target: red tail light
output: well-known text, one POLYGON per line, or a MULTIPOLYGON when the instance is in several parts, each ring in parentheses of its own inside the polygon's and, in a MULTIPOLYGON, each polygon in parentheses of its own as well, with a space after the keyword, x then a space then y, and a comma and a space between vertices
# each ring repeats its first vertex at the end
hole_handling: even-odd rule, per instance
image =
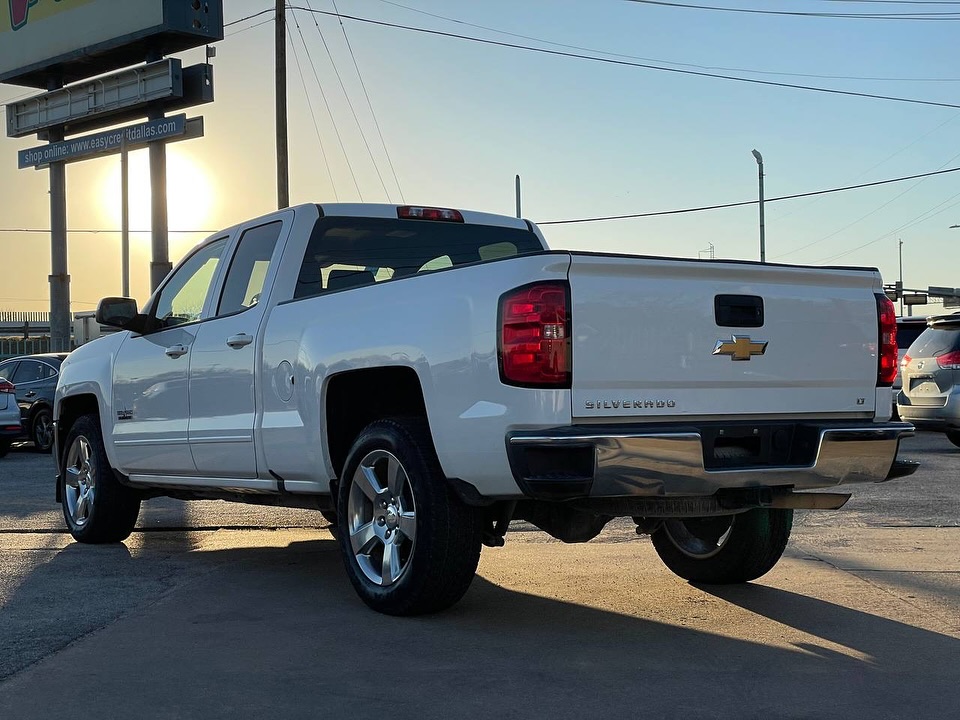
POLYGON ((943 369, 960 369, 960 351, 952 351, 936 357, 938 366, 943 369))
POLYGON ((897 374, 898 354, 896 339, 896 314, 893 302, 883 294, 876 294, 878 310, 879 340, 877 387, 891 386, 897 374))
POLYGON ((7 380, 0 378, 0 393, 4 393, 15 394, 15 386, 7 380))
POLYGON ((501 380, 506 384, 530 387, 569 388, 571 384, 571 350, 570 337, 569 286, 562 282, 542 282, 516 289, 501 297, 499 310, 500 320, 499 354, 501 380))
POLYGON ((912 359, 909 355, 910 354, 906 354, 902 360, 901 359, 900 366, 903 368, 907 367, 912 359))

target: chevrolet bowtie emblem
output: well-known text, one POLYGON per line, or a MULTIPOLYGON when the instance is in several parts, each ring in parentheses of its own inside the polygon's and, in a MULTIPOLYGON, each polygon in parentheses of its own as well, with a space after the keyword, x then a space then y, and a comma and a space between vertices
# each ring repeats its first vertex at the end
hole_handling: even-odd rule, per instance
POLYGON ((733 361, 749 361, 752 355, 764 355, 768 342, 766 341, 752 341, 749 336, 742 336, 732 335, 732 341, 726 342, 719 339, 712 354, 717 355, 729 355, 733 361))

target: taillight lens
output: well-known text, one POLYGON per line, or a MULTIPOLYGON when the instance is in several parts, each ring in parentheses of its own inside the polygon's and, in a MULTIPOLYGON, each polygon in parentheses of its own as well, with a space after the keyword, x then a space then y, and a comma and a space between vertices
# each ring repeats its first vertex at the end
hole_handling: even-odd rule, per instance
POLYGON ((502 296, 499 309, 500 321, 499 351, 501 380, 506 384, 533 387, 569 388, 571 384, 571 364, 569 285, 561 282, 543 282, 519 288, 502 296))
POLYGON ((463 223, 464 219, 460 211, 451 209, 409 206, 398 207, 397 213, 399 219, 414 219, 463 223))
POLYGON ((892 386, 897 374, 898 352, 896 338, 896 314, 894 304, 885 294, 876 294, 878 310, 879 338, 879 350, 877 386, 892 386))
POLYGON ((902 360, 901 359, 900 364, 901 368, 904 368, 908 366, 912 358, 907 353, 902 360))
POLYGON ((936 357, 938 366, 943 369, 954 369, 952 370, 960 369, 960 351, 952 351, 936 357))
POLYGON ((0 393, 4 393, 15 394, 15 386, 8 381, 4 379, 0 379, 0 393))

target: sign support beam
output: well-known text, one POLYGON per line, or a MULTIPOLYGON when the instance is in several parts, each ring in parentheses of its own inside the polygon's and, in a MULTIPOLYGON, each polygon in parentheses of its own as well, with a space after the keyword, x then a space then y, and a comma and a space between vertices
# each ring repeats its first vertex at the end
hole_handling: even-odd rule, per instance
MULTIPOLYGON (((169 258, 166 155, 166 142, 154 142, 149 145, 151 189, 152 260, 150 266, 151 292, 155 292, 172 268, 169 258)), ((161 119, 164 115, 162 111, 150 114, 150 120, 161 119)))
MULTIPOLYGON (((66 164, 62 162, 53 162, 50 166, 51 255, 50 294, 50 306, 51 352, 70 352, 71 346, 70 277, 68 273, 66 204, 66 164)), ((63 139, 62 130, 51 130, 51 141, 59 141, 63 139)))

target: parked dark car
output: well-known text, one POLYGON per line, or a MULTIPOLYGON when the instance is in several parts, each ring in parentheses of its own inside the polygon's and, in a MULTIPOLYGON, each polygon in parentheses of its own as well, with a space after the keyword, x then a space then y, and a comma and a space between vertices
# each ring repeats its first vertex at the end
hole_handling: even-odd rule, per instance
POLYGON ((67 354, 63 353, 50 353, 18 357, 0 362, 0 377, 15 385, 16 402, 20 409, 22 429, 19 439, 31 440, 39 452, 50 452, 53 442, 53 420, 52 411, 60 367, 67 354))

